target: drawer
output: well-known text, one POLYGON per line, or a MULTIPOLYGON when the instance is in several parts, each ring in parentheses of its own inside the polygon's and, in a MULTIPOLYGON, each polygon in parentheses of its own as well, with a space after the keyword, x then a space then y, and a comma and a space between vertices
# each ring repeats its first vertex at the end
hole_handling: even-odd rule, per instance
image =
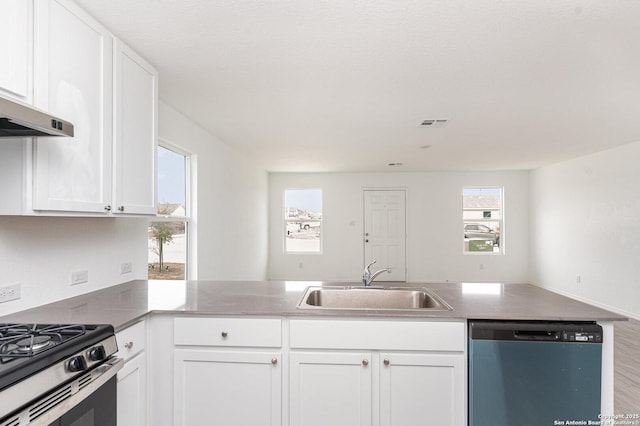
POLYGON ((219 346, 240 347, 244 346, 257 347, 282 347, 282 325, 280 319, 208 318, 182 317, 174 319, 174 345, 219 346))
POLYGON ((146 330, 145 321, 141 321, 127 328, 116 333, 116 338, 118 346, 118 356, 122 358, 126 361, 146 349, 146 330))
POLYGON ((432 321, 418 322, 414 321, 340 320, 290 320, 290 344, 291 348, 310 349, 349 349, 394 350, 445 351, 464 352, 466 347, 465 322, 444 322, 432 321))

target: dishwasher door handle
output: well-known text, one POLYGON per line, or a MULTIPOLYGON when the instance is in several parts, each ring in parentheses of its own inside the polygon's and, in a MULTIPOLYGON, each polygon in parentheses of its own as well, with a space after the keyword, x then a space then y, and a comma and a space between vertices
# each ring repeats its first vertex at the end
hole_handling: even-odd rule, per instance
POLYGON ((514 337, 519 340, 547 341, 554 341, 559 340, 560 337, 557 331, 539 330, 514 330, 514 337))

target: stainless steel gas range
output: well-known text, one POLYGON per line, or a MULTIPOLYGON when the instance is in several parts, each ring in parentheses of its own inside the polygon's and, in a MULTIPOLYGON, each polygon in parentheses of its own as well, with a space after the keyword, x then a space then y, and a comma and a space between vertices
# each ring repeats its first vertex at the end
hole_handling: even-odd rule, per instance
POLYGON ((113 327, 108 325, 10 324, 0 324, 0 426, 44 425, 49 426, 116 426, 116 373, 123 367, 123 361, 114 355, 118 350, 113 327))

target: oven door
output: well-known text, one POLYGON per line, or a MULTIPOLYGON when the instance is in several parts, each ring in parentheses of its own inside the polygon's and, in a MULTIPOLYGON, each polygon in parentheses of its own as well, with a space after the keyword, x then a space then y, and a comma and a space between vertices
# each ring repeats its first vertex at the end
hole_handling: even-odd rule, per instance
POLYGON ((53 390, 42 395, 12 414, 0 420, 0 426, 28 425, 33 426, 116 426, 117 406, 117 381, 116 374, 124 364, 123 359, 112 357, 104 363, 53 390))
POLYGON ((117 381, 116 377, 113 377, 104 384, 85 399, 57 420, 48 426, 116 426, 116 412, 117 408, 116 393, 117 381))

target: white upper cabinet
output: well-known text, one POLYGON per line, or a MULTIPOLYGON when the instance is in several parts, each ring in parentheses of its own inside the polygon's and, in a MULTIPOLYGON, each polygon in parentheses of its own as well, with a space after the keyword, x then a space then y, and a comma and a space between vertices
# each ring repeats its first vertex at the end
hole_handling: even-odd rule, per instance
POLYGON ((34 100, 36 106, 74 124, 75 137, 36 138, 34 158, 34 210, 84 212, 103 212, 110 209, 111 200, 112 128, 112 37, 106 29, 72 2, 64 0, 40 0, 35 3, 35 75, 34 100))
POLYGON ((0 190, 11 197, 0 208, 0 214, 49 215, 156 215, 156 170, 158 74, 152 66, 111 34, 108 30, 71 0, 0 0, 4 12, 0 16, 0 94, 22 100, 74 124, 74 137, 42 137, 12 141, 0 147, 0 154, 8 156, 0 190))
POLYGON ((156 213, 156 179, 155 164, 157 140, 157 109, 158 75, 154 68, 122 42, 116 40, 114 46, 114 63, 115 67, 114 80, 114 140, 115 144, 114 155, 114 214, 147 214, 152 215, 156 213))
POLYGON ((32 22, 32 0, 0 0, 0 41, 0 93, 6 96, 10 96, 27 103, 32 103, 32 57, 33 53, 32 22))

